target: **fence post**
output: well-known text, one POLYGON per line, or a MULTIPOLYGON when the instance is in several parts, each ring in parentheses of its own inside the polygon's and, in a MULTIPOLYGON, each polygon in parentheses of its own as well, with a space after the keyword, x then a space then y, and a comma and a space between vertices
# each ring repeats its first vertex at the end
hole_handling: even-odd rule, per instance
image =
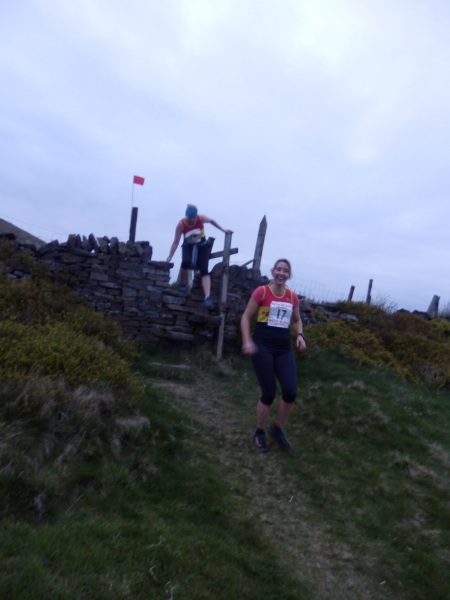
POLYGON ((353 296, 355 288, 355 287, 353 284, 350 289, 347 301, 350 302, 352 301, 353 296))
POLYGON ((373 281, 373 279, 370 279, 369 282, 368 290, 367 292, 366 303, 370 305, 371 303, 371 292, 373 281))
POLYGON ((265 238, 267 226, 266 216, 264 216, 260 223, 257 239, 254 256, 253 264, 253 268, 260 269, 262 255, 265 238))
POLYGON ((138 207, 132 207, 131 219, 130 223, 129 240, 132 244, 133 243, 135 242, 135 238, 137 219, 138 211, 138 207))
POLYGON ((437 317, 438 315, 439 307, 439 303, 440 297, 436 295, 434 295, 430 303, 427 313, 432 319, 437 317))
POLYGON ((216 355, 218 359, 222 359, 223 349, 223 344, 225 323, 226 305, 228 284, 229 270, 230 254, 232 233, 228 231, 225 235, 223 258, 223 268, 219 296, 219 309, 220 321, 217 345, 217 351, 216 355))

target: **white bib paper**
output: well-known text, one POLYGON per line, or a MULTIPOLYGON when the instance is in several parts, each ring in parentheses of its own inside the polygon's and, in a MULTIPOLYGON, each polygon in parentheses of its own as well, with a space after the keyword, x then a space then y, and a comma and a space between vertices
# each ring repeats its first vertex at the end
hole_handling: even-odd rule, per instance
POLYGON ((290 324, 293 309, 293 305, 286 302, 272 301, 270 305, 268 319, 268 326, 275 327, 284 328, 288 328, 290 324))

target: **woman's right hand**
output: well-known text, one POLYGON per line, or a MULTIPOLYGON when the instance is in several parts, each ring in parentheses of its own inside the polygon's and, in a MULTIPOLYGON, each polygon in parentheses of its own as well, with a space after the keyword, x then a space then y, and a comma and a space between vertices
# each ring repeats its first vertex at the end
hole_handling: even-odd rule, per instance
POLYGON ((258 349, 256 345, 253 341, 254 340, 250 340, 242 343, 242 353, 245 355, 253 355, 257 353, 258 349))

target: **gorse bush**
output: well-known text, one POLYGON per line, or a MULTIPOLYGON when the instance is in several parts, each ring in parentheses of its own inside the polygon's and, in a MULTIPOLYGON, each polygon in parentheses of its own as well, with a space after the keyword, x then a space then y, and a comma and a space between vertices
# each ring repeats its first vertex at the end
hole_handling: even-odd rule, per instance
POLYGON ((34 264, 26 253, 8 253, 9 245, 0 245, 3 261, 0 266, 0 467, 2 498, 6 512, 17 509, 20 514, 30 512, 41 519, 52 503, 49 498, 59 499, 82 488, 84 484, 74 483, 81 471, 81 480, 94 480, 94 475, 86 476, 89 469, 94 470, 120 447, 123 434, 120 418, 138 417, 137 400, 143 392, 142 380, 132 371, 131 362, 137 355, 135 346, 123 338, 119 327, 103 315, 95 312, 66 285, 51 282, 43 270, 34 264), (29 274, 28 278, 17 281, 8 280, 5 273, 12 269, 29 274))
POLYGON ((58 322, 66 323, 72 330, 84 335, 97 338, 105 344, 114 348, 121 354, 127 354, 131 356, 133 352, 133 346, 123 340, 119 326, 112 320, 105 318, 103 314, 94 312, 85 300, 76 297, 71 289, 64 285, 53 283, 44 275, 16 283, 0 277, 0 321, 11 321, 18 322, 31 327, 58 322))
POLYGON ((122 337, 119 326, 100 313, 94 312, 85 300, 78 298, 68 286, 51 282, 45 272, 33 263, 27 252, 13 253, 9 244, 2 243, 0 247, 0 255, 4 262, 0 272, 16 268, 29 274, 28 278, 17 282, 8 280, 4 272, 0 277, 0 372, 5 382, 23 382, 30 370, 41 375, 64 379, 69 386, 90 385, 105 385, 118 393, 133 395, 137 390, 137 381, 129 366, 129 360, 136 356, 136 348, 122 337))
POLYGON ((341 311, 357 316, 358 322, 335 320, 330 323, 318 324, 308 328, 308 342, 313 347, 322 347, 341 351, 342 355, 362 365, 388 368, 416 382, 423 381, 436 383, 441 386, 450 386, 450 323, 441 319, 428 321, 414 314, 403 312, 387 313, 383 309, 362 303, 339 303, 341 311))
POLYGON ((137 380, 130 370, 129 364, 100 339, 83 335, 65 323, 48 324, 32 327, 12 321, 0 322, 0 371, 4 381, 19 384, 24 381, 30 372, 38 373, 44 376, 65 380, 69 386, 74 387, 81 385, 104 386, 119 394, 134 395, 139 389, 137 380))
POLYGON ((362 366, 390 367, 400 372, 402 369, 400 363, 396 360, 394 355, 386 350, 380 337, 358 324, 341 320, 336 320, 329 323, 318 324, 308 328, 308 346, 321 347, 340 351, 344 357, 353 360, 362 366))
POLYGON ((431 321, 431 326, 435 331, 438 335, 444 338, 450 338, 450 321, 442 318, 438 318, 431 321))
POLYGON ((5 239, 0 239, 0 274, 4 274, 9 271, 17 270, 26 272, 31 274, 32 273, 42 272, 42 270, 37 263, 33 259, 30 253, 24 250, 18 251, 13 241, 5 239))

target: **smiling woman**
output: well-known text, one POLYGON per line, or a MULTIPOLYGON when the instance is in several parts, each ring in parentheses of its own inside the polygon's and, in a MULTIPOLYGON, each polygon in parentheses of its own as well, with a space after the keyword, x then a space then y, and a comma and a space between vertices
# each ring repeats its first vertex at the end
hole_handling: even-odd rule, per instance
POLYGON ((265 453, 268 449, 266 443, 265 424, 270 412, 276 393, 276 379, 280 383, 282 396, 279 403, 275 419, 270 431, 271 436, 284 451, 292 451, 293 447, 285 435, 283 428, 288 416, 292 409, 297 395, 297 377, 296 366, 291 346, 290 326, 292 322, 296 335, 296 347, 302 352, 306 347, 299 307, 299 298, 295 293, 286 287, 286 281, 291 277, 291 263, 285 258, 277 260, 272 270, 272 280, 268 285, 260 286, 254 291, 241 318, 242 352, 252 358, 253 366, 261 388, 261 395, 257 407, 256 429, 253 435, 253 443, 260 452, 265 453), (256 314, 256 324, 253 340, 250 331, 250 322, 256 314))

